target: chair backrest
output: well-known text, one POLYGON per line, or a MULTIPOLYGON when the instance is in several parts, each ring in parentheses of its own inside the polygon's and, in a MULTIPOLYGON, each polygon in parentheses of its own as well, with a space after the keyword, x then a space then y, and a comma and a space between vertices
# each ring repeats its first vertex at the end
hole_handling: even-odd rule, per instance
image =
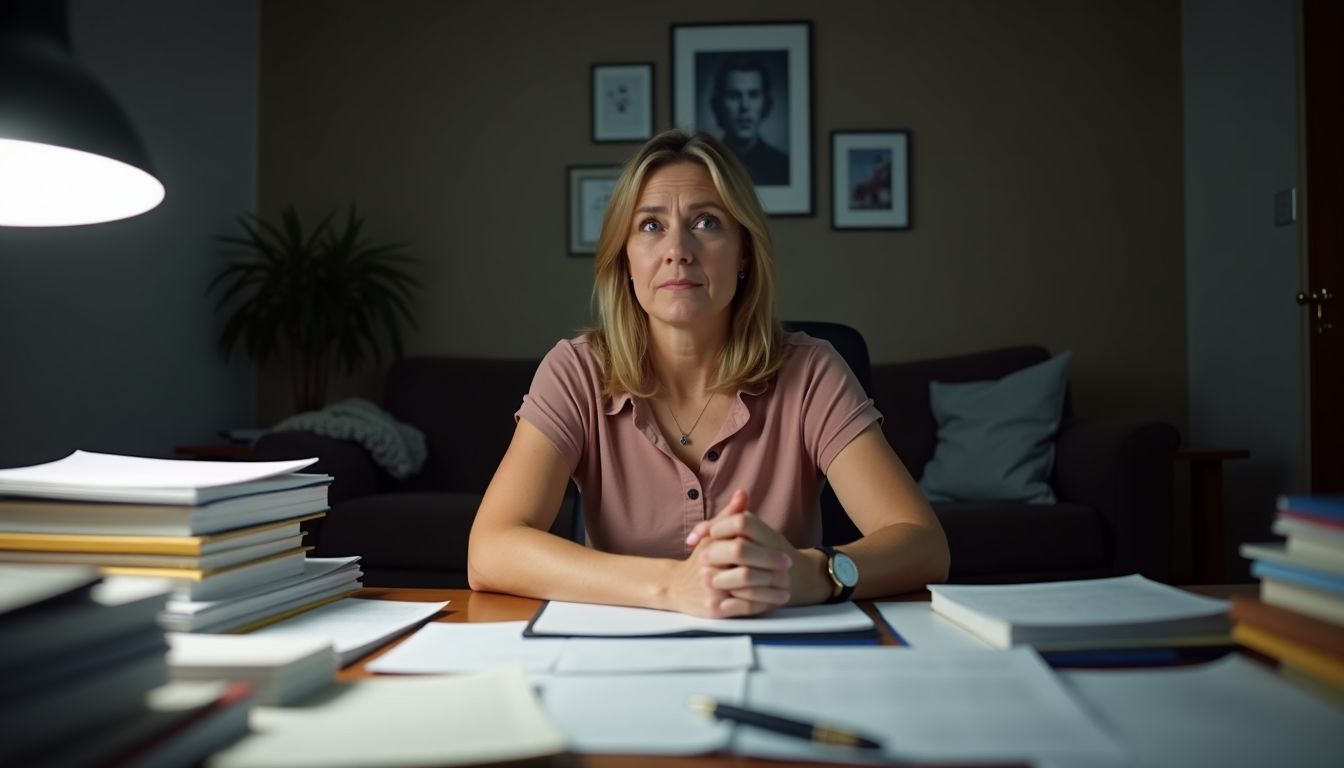
MULTIPOLYGON (((802 331, 810 336, 828 341, 843 358, 867 393, 872 396, 873 391, 870 359, 866 343, 861 333, 852 327, 838 323, 815 321, 784 321, 785 331, 802 331)), ((860 534, 841 505, 828 483, 822 492, 821 507, 823 544, 832 545, 849 543, 859 538, 860 534)))

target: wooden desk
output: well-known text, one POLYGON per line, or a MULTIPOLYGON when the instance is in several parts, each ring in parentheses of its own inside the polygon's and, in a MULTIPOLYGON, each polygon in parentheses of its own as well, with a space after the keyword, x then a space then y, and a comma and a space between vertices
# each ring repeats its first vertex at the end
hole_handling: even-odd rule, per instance
MULTIPOLYGON (((535 599, 460 589, 418 589, 366 588, 358 597, 425 602, 451 601, 444 612, 432 620, 442 622, 491 622, 526 620, 532 617, 541 602, 535 599)), ((670 768, 674 766, 687 766, 693 768, 762 768, 766 766, 800 766, 797 762, 767 760, 729 755, 694 756, 574 755, 572 762, 562 762, 558 765, 591 768, 670 768)), ((394 641, 337 673, 337 680, 350 681, 373 676, 367 669, 368 663, 398 644, 394 641)), ((899 644, 883 622, 878 619, 882 645, 899 644)), ((928 592, 919 592, 888 599, 899 601, 929 601, 928 592)), ((873 617, 879 618, 871 601, 860 601, 861 607, 873 617)), ((947 768, 948 764, 940 763, 940 767, 947 768)), ((977 764, 979 768, 985 768, 985 764, 977 764)))
POLYGON ((1225 582, 1225 530, 1223 500, 1222 461, 1249 458, 1250 452, 1245 449, 1182 446, 1176 454, 1177 459, 1190 462, 1190 520, 1193 551, 1194 578, 1199 582, 1211 584, 1225 582))

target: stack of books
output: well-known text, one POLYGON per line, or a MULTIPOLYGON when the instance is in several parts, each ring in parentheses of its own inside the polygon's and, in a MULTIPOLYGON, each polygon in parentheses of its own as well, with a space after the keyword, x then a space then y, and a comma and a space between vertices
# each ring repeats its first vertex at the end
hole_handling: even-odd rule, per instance
POLYGON ((250 686, 187 690, 168 684, 165 635, 155 620, 168 599, 167 583, 143 579, 103 579, 91 567, 40 565, 4 565, 0 567, 0 720, 5 726, 0 745, 0 764, 91 765, 120 764, 121 757, 135 756, 136 764, 193 764, 246 732, 250 686))
POLYGON ((328 577, 333 568, 320 564, 310 570, 300 524, 325 514, 330 476, 298 472, 317 459, 276 462, 219 462, 154 459, 77 451, 64 459, 34 466, 0 470, 0 562, 95 565, 103 574, 170 579, 173 596, 161 617, 165 628, 198 631, 236 631, 283 617, 358 590, 360 573, 357 567, 340 569, 339 582, 328 577))
POLYGON ((1284 544, 1242 544, 1241 554, 1253 561, 1252 574, 1261 580, 1260 599, 1240 598, 1233 601, 1234 637, 1240 643, 1279 661, 1284 673, 1344 702, 1344 496, 1281 496, 1273 531, 1286 537, 1284 544))

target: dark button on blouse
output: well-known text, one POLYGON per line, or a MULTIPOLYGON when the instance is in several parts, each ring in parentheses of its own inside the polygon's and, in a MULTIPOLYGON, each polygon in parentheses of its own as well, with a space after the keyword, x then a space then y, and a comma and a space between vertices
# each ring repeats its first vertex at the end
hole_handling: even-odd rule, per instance
POLYGON ((710 461, 716 461, 719 457, 719 453, 715 450, 710 450, 707 454, 706 458, 710 461))
POLYGON ((688 491, 687 495, 689 499, 694 500, 698 499, 700 494, 697 489, 692 488, 688 491))

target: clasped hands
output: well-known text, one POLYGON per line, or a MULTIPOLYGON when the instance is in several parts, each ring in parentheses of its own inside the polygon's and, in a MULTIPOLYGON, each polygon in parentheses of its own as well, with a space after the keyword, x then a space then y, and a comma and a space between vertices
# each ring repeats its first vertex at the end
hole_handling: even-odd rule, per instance
POLYGON ((669 594, 673 609, 688 614, 716 618, 757 615, 790 603, 803 579, 807 560, 789 541, 748 509, 749 497, 745 490, 736 490, 726 507, 714 518, 697 524, 687 536, 687 544, 694 547, 689 557, 676 565, 669 594))

